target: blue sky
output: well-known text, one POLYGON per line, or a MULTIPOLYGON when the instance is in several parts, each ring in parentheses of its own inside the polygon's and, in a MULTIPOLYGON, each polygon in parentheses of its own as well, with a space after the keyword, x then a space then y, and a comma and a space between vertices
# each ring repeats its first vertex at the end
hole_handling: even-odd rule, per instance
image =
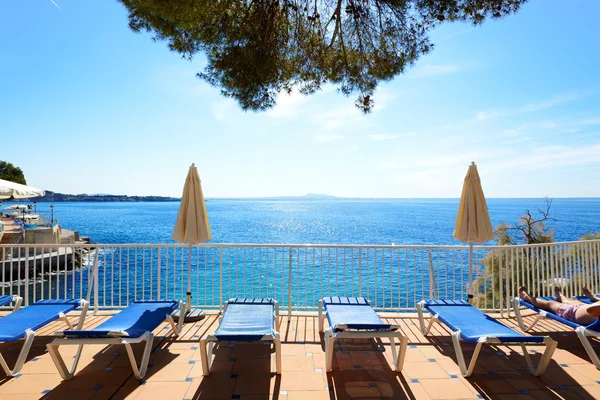
POLYGON ((125 8, 113 0, 53 0, 10 0, 0 0, 0 89, 0 158, 23 168, 30 185, 66 193, 102 193, 180 196, 189 164, 197 163, 206 197, 251 197, 321 193, 351 197, 459 197, 469 163, 476 160, 487 197, 600 197, 600 31, 597 27, 600 1, 530 0, 517 15, 476 27, 466 24, 443 25, 431 34, 436 49, 421 58, 407 73, 381 86, 375 95, 376 111, 366 116, 353 107, 354 97, 344 98, 329 86, 316 96, 282 95, 276 108, 266 113, 242 112, 236 104, 194 76, 205 64, 201 56, 190 63, 168 49, 165 43, 151 41, 149 34, 136 34, 128 28, 125 8))

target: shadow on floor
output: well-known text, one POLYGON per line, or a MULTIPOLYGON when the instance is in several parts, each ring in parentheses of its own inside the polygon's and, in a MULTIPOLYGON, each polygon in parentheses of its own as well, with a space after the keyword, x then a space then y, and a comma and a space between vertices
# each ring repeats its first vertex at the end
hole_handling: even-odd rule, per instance
POLYGON ((403 375, 394 371, 390 366, 390 362, 386 358, 384 354, 385 349, 380 339, 337 339, 335 343, 332 371, 327 373, 327 384, 330 389, 330 399, 382 398, 407 399, 416 399, 409 384, 403 375))

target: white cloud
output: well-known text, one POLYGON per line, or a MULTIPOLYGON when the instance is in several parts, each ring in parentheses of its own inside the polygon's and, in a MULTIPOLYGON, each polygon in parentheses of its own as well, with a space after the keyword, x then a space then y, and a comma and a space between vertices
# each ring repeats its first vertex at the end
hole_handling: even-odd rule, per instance
POLYGON ((214 118, 218 121, 225 122, 231 120, 231 116, 234 112, 238 111, 236 103, 230 99, 222 99, 211 104, 211 112, 214 118))
POLYGON ((307 101, 307 97, 296 90, 294 90, 289 94, 283 92, 278 95, 277 99, 277 103, 275 107, 267 111, 265 115, 275 118, 293 118, 304 112, 303 106, 307 101))
POLYGON ((351 104, 335 107, 330 108, 325 111, 318 113, 312 118, 312 122, 316 124, 325 131, 337 130, 345 126, 350 127, 355 126, 358 124, 362 124, 365 122, 365 118, 363 114, 351 104))
POLYGON ((382 141, 396 139, 401 137, 404 135, 400 134, 391 135, 389 134, 370 134, 372 135, 368 135, 369 139, 377 141, 382 141))
POLYGON ((359 150, 360 148, 360 146, 356 145, 352 146, 349 149, 349 150, 354 151, 359 150))
POLYGON ((514 136, 521 134, 523 131, 535 129, 550 129, 554 128, 558 126, 558 124, 553 122, 531 122, 529 123, 525 123, 515 128, 509 129, 505 129, 503 133, 514 136))
POLYGON ((493 165, 491 168, 499 169, 508 168, 517 168, 521 170, 547 169, 559 167, 598 164, 600 163, 600 144, 580 146, 551 146, 536 148, 532 150, 529 154, 513 158, 493 165))
POLYGON ((321 135, 315 136, 315 139, 320 142, 326 142, 343 139, 345 137, 344 136, 336 134, 325 134, 321 135))
POLYGON ((506 116, 510 116, 539 111, 551 108, 557 105, 574 101, 590 94, 591 94, 591 91, 583 91, 581 92, 573 92, 555 95, 549 99, 535 103, 529 103, 519 108, 502 110, 498 109, 490 109, 476 113, 475 119, 479 121, 494 118, 506 116))

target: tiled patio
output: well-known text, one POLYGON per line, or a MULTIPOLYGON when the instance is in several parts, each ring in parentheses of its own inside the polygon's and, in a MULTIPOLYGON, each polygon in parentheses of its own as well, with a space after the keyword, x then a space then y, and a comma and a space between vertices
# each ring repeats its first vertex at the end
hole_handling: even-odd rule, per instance
MULTIPOLYGON (((0 398, 4 400, 17 399, 218 399, 342 399, 361 398, 458 399, 494 398, 501 399, 587 399, 600 398, 600 372, 590 363, 574 333, 552 322, 541 323, 535 333, 549 332, 560 343, 544 378, 534 377, 525 369, 526 365, 518 347, 484 347, 474 375, 466 380, 461 376, 447 331, 439 325, 433 329, 436 336, 429 338, 422 337, 417 327, 418 321, 414 315, 395 316, 383 315, 391 322, 400 324, 409 342, 403 373, 395 373, 391 367, 391 352, 388 344, 369 340, 346 340, 338 344, 334 357, 334 372, 324 373, 324 354, 321 337, 318 332, 316 315, 282 317, 281 324, 283 371, 279 376, 270 373, 271 354, 270 347, 263 344, 230 344, 217 347, 211 377, 202 378, 198 339, 217 328, 217 315, 209 315, 204 321, 185 325, 183 334, 179 338, 157 337, 150 361, 151 367, 145 380, 141 383, 134 379, 124 349, 119 346, 86 346, 75 379, 62 381, 44 347, 55 331, 64 327, 59 321, 39 331, 25 366, 18 377, 0 380, 0 398)), ((1 344, 1 350, 11 366, 22 344, 1 344)), ((88 316, 86 327, 96 326, 106 319, 108 315, 88 316)), ((60 347, 63 354, 74 354, 76 346, 60 347)), ((169 333, 166 323, 155 334, 161 335, 169 333)), ((516 329, 514 319, 501 319, 506 324, 516 329)), ((463 345, 467 357, 473 347, 463 345)), ((77 314, 73 313, 72 318, 75 323, 77 314)))

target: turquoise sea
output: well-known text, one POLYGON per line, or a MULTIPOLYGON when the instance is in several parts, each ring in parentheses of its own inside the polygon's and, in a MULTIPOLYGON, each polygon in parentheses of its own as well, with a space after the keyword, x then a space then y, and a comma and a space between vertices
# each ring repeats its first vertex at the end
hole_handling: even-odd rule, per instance
MULTIPOLYGON (((195 248, 192 253, 192 283, 195 304, 215 308, 231 296, 273 297, 285 306, 291 290, 291 305, 300 309, 314 307, 321 296, 362 295, 369 298, 376 307, 409 309, 417 300, 428 296, 430 274, 428 266, 432 261, 440 298, 463 298, 467 276, 467 254, 449 251, 361 249, 287 249, 269 246, 264 248, 195 248)), ((289 244, 426 245, 463 245, 452 237, 459 199, 335 200, 302 200, 208 199, 207 206, 213 237, 212 243, 289 244)), ((172 243, 171 236, 179 206, 179 202, 115 203, 54 203, 54 215, 63 227, 77 231, 103 246, 99 256, 99 304, 110 307, 126 305, 135 298, 153 298, 160 289, 160 297, 185 299, 188 249, 185 245, 159 251, 157 247, 140 246, 130 249, 109 246, 113 244, 157 244, 172 243)), ((600 199, 556 199, 552 202, 550 227, 554 228, 556 241, 575 241, 588 232, 600 232, 600 199)), ((30 291, 30 302, 51 294, 55 298, 82 297, 87 290, 88 268, 73 273, 47 274, 30 291)), ((488 206, 493 225, 516 222, 526 209, 535 212, 546 207, 545 199, 488 199, 488 206)), ((37 212, 50 213, 50 203, 38 203, 37 212)), ((25 289, 18 286, 19 294, 25 289)))
MULTIPOLYGON (((459 199, 415 199, 369 200, 342 199, 328 200, 303 200, 207 199, 207 207, 213 238, 212 243, 333 244, 419 244, 448 245, 461 243, 452 237, 459 199)), ((83 235, 89 236, 93 242, 107 244, 140 243, 171 243, 171 234, 179 206, 179 202, 107 203, 72 202, 55 204, 54 215, 65 228, 79 231, 83 235)), ((549 221, 548 225, 554 228, 556 241, 574 241, 587 233, 600 231, 600 198, 559 198, 553 200, 550 215, 556 221, 549 221)), ((546 208, 545 199, 488 199, 488 207, 493 226, 505 222, 514 223, 528 209, 532 212, 546 208)), ((50 214, 49 203, 38 203, 37 212, 50 214)))

